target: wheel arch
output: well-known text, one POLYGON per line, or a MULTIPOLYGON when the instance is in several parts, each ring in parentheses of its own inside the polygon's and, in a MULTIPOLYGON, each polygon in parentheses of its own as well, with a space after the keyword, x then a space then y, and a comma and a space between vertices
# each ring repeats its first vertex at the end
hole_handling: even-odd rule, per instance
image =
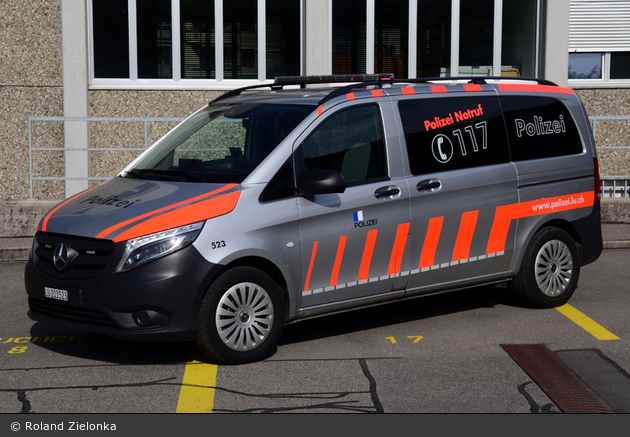
POLYGON ((584 243, 582 238, 576 227, 567 218, 555 217, 539 223, 531 228, 527 234, 518 244, 520 248, 518 255, 514 260, 514 274, 517 274, 519 270, 527 248, 535 235, 540 231, 546 228, 558 228, 568 233, 575 243, 578 253, 580 265, 583 265, 585 257, 584 252, 584 243))
POLYGON ((270 260, 259 256, 251 255, 235 259, 226 264, 216 273, 215 278, 220 276, 223 273, 233 268, 242 266, 255 268, 264 272, 270 276, 279 287, 282 293, 285 304, 285 320, 288 320, 291 312, 291 301, 288 282, 279 267, 270 260))

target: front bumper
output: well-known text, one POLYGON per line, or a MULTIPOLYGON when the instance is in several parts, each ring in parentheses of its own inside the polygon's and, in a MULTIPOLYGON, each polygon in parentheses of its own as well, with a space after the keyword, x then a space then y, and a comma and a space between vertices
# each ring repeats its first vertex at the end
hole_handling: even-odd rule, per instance
POLYGON ((202 297, 215 273, 220 267, 207 262, 192 245, 181 250, 123 273, 114 273, 124 242, 112 253, 112 261, 91 279, 64 279, 43 272, 36 267, 36 256, 30 258, 25 268, 25 283, 29 304, 28 316, 33 320, 77 330, 105 335, 126 340, 151 341, 187 341, 196 337, 198 312, 202 297), (61 301, 45 297, 44 293, 45 287, 68 291, 68 302, 61 301))

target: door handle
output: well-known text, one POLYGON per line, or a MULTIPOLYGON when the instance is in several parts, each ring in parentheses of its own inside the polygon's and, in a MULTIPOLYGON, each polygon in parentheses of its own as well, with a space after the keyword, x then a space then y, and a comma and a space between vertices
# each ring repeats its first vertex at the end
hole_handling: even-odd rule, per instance
POLYGON ((441 187, 442 185, 440 180, 436 179, 428 179, 419 182, 416 187, 418 191, 423 192, 432 192, 437 191, 442 188, 441 187))
POLYGON ((400 188, 396 186, 385 186, 387 187, 382 187, 376 190, 374 194, 376 198, 380 199, 389 198, 393 198, 399 196, 401 192, 400 188))

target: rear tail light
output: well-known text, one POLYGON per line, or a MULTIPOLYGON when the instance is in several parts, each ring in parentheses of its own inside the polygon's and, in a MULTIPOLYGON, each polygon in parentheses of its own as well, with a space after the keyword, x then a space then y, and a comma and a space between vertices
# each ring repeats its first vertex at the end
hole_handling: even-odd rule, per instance
POLYGON ((601 202, 602 194, 602 189, 600 173, 599 168, 598 159, 594 157, 594 172, 595 188, 594 186, 595 194, 595 202, 597 203, 601 202))

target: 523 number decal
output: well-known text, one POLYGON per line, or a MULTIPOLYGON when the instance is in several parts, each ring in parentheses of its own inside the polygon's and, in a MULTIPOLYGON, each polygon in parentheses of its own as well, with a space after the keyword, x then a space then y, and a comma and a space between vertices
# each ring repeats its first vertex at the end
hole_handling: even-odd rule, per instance
POLYGON ((224 240, 220 240, 218 241, 213 241, 211 244, 211 248, 213 249, 217 249, 226 247, 226 243, 224 240))

